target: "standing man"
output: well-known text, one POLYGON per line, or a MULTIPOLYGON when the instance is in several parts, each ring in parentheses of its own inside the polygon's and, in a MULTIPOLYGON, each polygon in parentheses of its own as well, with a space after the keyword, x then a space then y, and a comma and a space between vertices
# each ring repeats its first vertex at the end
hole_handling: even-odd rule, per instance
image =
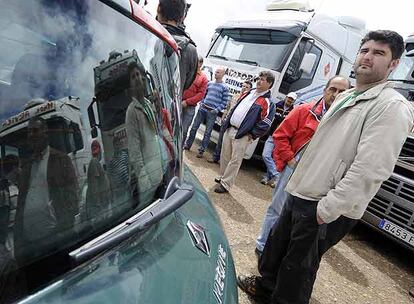
POLYGON ((241 96, 236 106, 232 109, 225 122, 223 127, 225 131, 223 139, 222 149, 220 159, 220 176, 214 180, 219 183, 214 190, 217 193, 226 193, 233 185, 241 165, 247 147, 252 141, 266 133, 272 122, 270 118, 274 117, 274 105, 270 100, 270 90, 275 80, 273 74, 267 71, 263 71, 259 75, 256 85, 256 89, 249 91, 241 96))
POLYGON ((25 271, 28 285, 37 283, 45 277, 51 276, 60 270, 55 269, 44 273, 45 265, 55 265, 59 267, 66 267, 62 262, 62 255, 60 251, 64 236, 71 235, 75 221, 75 217, 79 212, 79 190, 77 177, 71 159, 64 153, 49 146, 47 122, 42 118, 37 116, 30 119, 28 125, 28 143, 31 153, 29 157, 21 161, 22 165, 18 183, 18 197, 14 230, 14 254, 19 266, 29 265, 25 271), (41 257, 46 253, 54 253, 31 266, 29 262, 41 257))
POLYGON ((210 163, 214 163, 218 164, 219 163, 222 145, 223 136, 225 131, 223 127, 224 126, 224 122, 232 108, 234 107, 241 95, 245 93, 251 89, 252 85, 251 81, 247 80, 243 82, 242 87, 240 93, 236 94, 234 94, 231 100, 227 105, 222 117, 222 124, 220 129, 219 136, 214 153, 213 154, 212 158, 207 160, 210 163))
POLYGON ((163 160, 160 141, 161 139, 158 127, 157 116, 154 104, 145 97, 145 67, 139 62, 131 62, 128 67, 128 72, 130 84, 130 92, 132 100, 127 109, 125 119, 126 132, 128 141, 129 168, 131 192, 135 203, 143 207, 150 203, 160 190, 163 179, 163 160))
POLYGON ((276 129, 290 112, 293 108, 293 104, 297 98, 297 94, 293 92, 289 92, 283 101, 276 104, 275 112, 275 116, 272 124, 267 134, 269 135, 266 141, 263 149, 262 156, 264 162, 267 169, 266 175, 262 178, 261 182, 262 184, 271 186, 273 189, 275 186, 275 181, 278 175, 279 175, 274 161, 272 155, 275 145, 272 135, 276 129))
POLYGON ((404 41, 400 35, 392 31, 371 31, 363 39, 354 66, 356 77, 356 87, 339 95, 322 120, 287 185, 286 190, 289 194, 280 218, 272 230, 266 243, 259 265, 260 276, 238 277, 238 284, 241 289, 253 297, 266 303, 308 303, 310 298, 322 254, 344 237, 356 220, 361 218, 368 204, 380 187, 381 183, 391 175, 402 147, 413 124, 414 112, 409 102, 392 88, 392 84, 387 82, 388 76, 397 66, 404 49, 404 41))
POLYGON ((205 98, 201 103, 195 119, 184 147, 185 150, 190 150, 201 122, 205 121, 206 127, 203 139, 199 147, 197 157, 201 159, 209 143, 212 130, 218 114, 221 111, 225 108, 230 98, 229 88, 223 83, 223 79, 225 72, 225 68, 221 67, 215 71, 215 82, 208 82, 207 91, 205 98))
POLYGON ((318 101, 300 105, 293 109, 281 123, 273 134, 272 138, 277 144, 273 152, 273 156, 272 160, 276 163, 277 170, 280 174, 275 190, 274 190, 271 204, 268 208, 263 222, 260 234, 257 239, 255 253, 260 257, 271 229, 279 218, 288 194, 285 192, 285 188, 291 174, 305 147, 311 139, 321 119, 331 105, 338 94, 350 88, 350 84, 349 80, 341 76, 335 76, 328 81, 323 93, 323 97, 318 101))
POLYGON ((179 67, 180 65, 181 88, 180 92, 182 92, 190 87, 196 77, 198 57, 195 43, 180 25, 182 25, 186 16, 187 8, 187 4, 185 0, 159 0, 156 19, 160 22, 173 37, 179 46, 180 52, 180 60, 179 67))
POLYGON ((188 130, 195 114, 195 108, 199 102, 203 99, 206 93, 208 82, 207 78, 201 70, 203 63, 203 57, 199 55, 198 60, 198 68, 196 77, 192 85, 188 89, 184 91, 182 100, 183 116, 183 142, 184 144, 187 137, 188 130))
POLYGON ((100 162, 102 155, 102 150, 98 140, 94 139, 91 144, 92 157, 89 163, 87 171, 87 181, 86 202, 85 207, 88 220, 97 224, 111 215, 112 204, 111 202, 112 198, 110 185, 108 177, 100 162))

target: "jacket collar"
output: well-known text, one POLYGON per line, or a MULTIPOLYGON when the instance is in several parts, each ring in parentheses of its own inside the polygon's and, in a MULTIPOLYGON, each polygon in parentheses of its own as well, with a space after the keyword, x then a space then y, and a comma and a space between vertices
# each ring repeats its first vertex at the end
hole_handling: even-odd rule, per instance
POLYGON ((171 35, 183 36, 189 39, 189 42, 195 46, 196 46, 195 42, 192 40, 188 33, 187 33, 181 28, 177 26, 169 25, 171 24, 161 23, 167 30, 171 35))
MULTIPOLYGON (((379 96, 380 93, 386 88, 392 88, 394 87, 394 83, 387 81, 385 82, 377 85, 367 90, 359 95, 352 101, 344 107, 349 107, 354 105, 359 101, 364 100, 368 100, 373 99, 379 96)), ((357 90, 354 88, 348 91, 346 92, 348 93, 353 93, 357 90)))
MULTIPOLYGON (((247 96, 251 94, 252 92, 252 95, 255 91, 255 89, 250 89, 250 90, 242 94, 239 98, 237 103, 238 103, 242 100, 247 96)), ((270 90, 268 90, 268 91, 264 93, 265 94, 258 96, 261 97, 270 99, 271 95, 270 90)))

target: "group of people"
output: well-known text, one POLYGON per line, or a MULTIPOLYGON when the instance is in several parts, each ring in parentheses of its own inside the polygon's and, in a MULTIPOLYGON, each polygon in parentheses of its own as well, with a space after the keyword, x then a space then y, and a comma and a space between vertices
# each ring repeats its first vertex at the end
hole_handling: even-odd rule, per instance
POLYGON ((259 303, 309 303, 322 255, 342 239, 362 216, 369 203, 385 180, 391 175, 403 144, 413 126, 414 112, 409 102, 392 88, 392 84, 387 81, 388 76, 397 66, 404 49, 403 39, 396 31, 370 31, 362 40, 354 66, 356 85, 351 89, 349 79, 337 75, 328 81, 321 100, 298 106, 289 113, 272 135, 274 143, 273 158, 280 176, 256 243, 255 251, 258 256, 258 270, 260 275, 237 276, 238 287, 259 303))
POLYGON ((231 100, 227 86, 223 84, 224 68, 218 68, 215 72, 215 81, 208 83, 200 69, 202 62, 200 57, 196 80, 190 91, 184 92, 183 104, 184 112, 184 149, 190 149, 200 124, 206 121, 206 130, 196 157, 202 158, 208 144, 218 113, 227 107, 228 111, 223 115, 218 143, 210 162, 220 164, 220 175, 215 180, 217 184, 214 191, 218 193, 227 193, 233 185, 248 145, 257 137, 268 136, 263 151, 263 158, 267 171, 261 182, 274 187, 272 201, 266 212, 260 233, 257 238, 255 252, 258 257, 258 270, 260 275, 238 276, 237 281, 238 287, 259 303, 309 303, 318 268, 323 254, 340 241, 356 224, 381 185, 391 174, 405 140, 413 126, 414 110, 408 101, 392 88, 392 84, 387 81, 389 75, 397 66, 404 49, 404 39, 396 32, 385 30, 367 32, 361 43, 354 66, 356 83, 354 88, 346 76, 337 75, 328 80, 321 99, 293 107, 298 95, 292 91, 283 101, 276 103, 271 98, 270 90, 275 80, 270 72, 261 72, 254 89, 251 82, 244 82, 241 94, 231 100), (198 102, 199 108, 189 135, 186 136, 198 102), (190 96, 198 96, 191 100, 190 96))

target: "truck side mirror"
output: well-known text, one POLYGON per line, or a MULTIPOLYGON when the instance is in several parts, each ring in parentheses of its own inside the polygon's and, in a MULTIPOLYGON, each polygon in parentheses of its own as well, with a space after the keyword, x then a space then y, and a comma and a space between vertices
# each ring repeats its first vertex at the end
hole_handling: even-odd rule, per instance
POLYGON ((299 70, 306 74, 310 74, 315 63, 317 59, 317 58, 316 54, 310 53, 306 53, 303 58, 301 64, 299 68, 299 70))
POLYGON ((92 138, 96 138, 98 136, 97 127, 95 126, 96 127, 92 127, 91 132, 91 134, 92 138))
POLYGON ((96 122, 93 107, 94 103, 96 103, 96 99, 97 98, 93 97, 92 101, 88 107, 87 110, 88 114, 89 122, 91 129, 91 134, 93 138, 96 138, 97 136, 97 128, 98 124, 96 122))
POLYGON ((96 99, 97 98, 93 97, 92 101, 88 107, 87 109, 88 115, 90 126, 92 128, 96 126, 97 125, 96 122, 94 114, 93 105, 95 102, 96 104, 96 99))
POLYGON ((75 147, 75 151, 77 151, 83 149, 84 145, 82 137, 82 134, 78 124, 71 122, 69 126, 70 130, 71 128, 73 132, 73 138, 75 147))

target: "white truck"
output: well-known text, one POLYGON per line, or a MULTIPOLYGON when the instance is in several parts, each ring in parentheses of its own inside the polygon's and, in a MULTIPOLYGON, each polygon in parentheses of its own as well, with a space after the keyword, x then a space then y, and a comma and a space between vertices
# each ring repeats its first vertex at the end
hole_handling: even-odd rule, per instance
MULTIPOLYGON (((46 120, 49 129, 48 136, 50 146, 67 154, 71 159, 75 169, 78 178, 81 201, 79 203, 80 210, 82 211, 85 204, 85 195, 87 187, 86 182, 88 165, 91 158, 90 145, 88 139, 90 137, 86 131, 81 112, 79 102, 79 98, 68 96, 57 100, 47 101, 43 99, 36 99, 29 101, 21 112, 9 117, 0 123, 0 180, 3 181, 7 179, 5 167, 5 163, 14 157, 16 160, 29 153, 28 149, 27 130, 28 121, 35 116, 39 116, 46 120)), ((17 202, 18 190, 14 184, 9 184, 7 198, 9 208, 7 212, 8 222, 8 228, 11 232, 14 224, 17 202)), ((12 242, 10 236, 7 241, 7 247, 12 248, 12 242)), ((77 221, 81 220, 78 214, 77 221)))
POLYGON ((18 156, 18 152, 24 153, 27 148, 21 143, 28 143, 25 139, 27 131, 27 125, 31 117, 39 116, 45 119, 49 128, 49 142, 50 146, 60 151, 67 153, 74 165, 78 177, 81 184, 86 180, 86 175, 87 167, 91 158, 90 145, 86 140, 90 137, 86 131, 79 105, 79 97, 68 96, 61 99, 49 101, 42 99, 36 99, 28 102, 23 111, 4 120, 0 125, 0 139, 1 159, 10 154, 18 156))
MULTIPOLYGON (((351 75, 353 64, 362 38, 365 33, 365 21, 352 17, 334 17, 318 14, 305 3, 298 1, 274 1, 267 6, 267 11, 261 15, 244 20, 229 21, 217 28, 212 38, 211 44, 204 63, 204 71, 211 80, 216 67, 223 66, 226 70, 224 80, 233 95, 240 91, 243 81, 248 80, 255 82, 260 71, 269 70, 274 74, 276 80, 271 90, 273 99, 277 101, 283 99, 288 93, 293 91, 297 93, 300 101, 305 102, 322 96, 323 89, 328 79, 335 75, 339 74, 347 77, 351 75)), ((245 158, 250 159, 255 151, 261 155, 262 145, 257 146, 258 139, 247 150, 245 158)), ((218 120, 212 135, 212 140, 217 142, 220 119, 218 120)))

